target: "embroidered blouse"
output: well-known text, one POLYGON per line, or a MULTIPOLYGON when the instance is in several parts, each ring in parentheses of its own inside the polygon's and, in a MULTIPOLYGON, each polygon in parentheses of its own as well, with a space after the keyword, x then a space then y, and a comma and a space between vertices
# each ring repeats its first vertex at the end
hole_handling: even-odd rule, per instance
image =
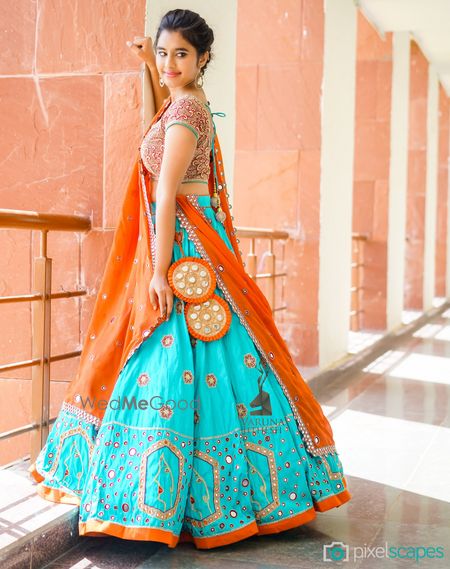
POLYGON ((159 177, 164 149, 165 132, 174 124, 180 124, 190 129, 196 137, 197 144, 193 158, 185 173, 182 183, 197 182, 208 183, 210 168, 210 156, 213 128, 211 113, 209 106, 194 95, 187 94, 172 102, 160 118, 149 130, 144 137, 140 149, 140 153, 144 167, 155 180, 159 177))

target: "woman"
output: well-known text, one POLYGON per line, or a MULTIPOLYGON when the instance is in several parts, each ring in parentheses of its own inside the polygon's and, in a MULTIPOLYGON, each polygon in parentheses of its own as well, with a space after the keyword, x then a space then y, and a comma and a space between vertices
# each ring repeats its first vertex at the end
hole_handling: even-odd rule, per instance
POLYGON ((162 19, 155 38, 156 60, 149 55, 149 40, 135 41, 131 48, 145 59, 160 86, 155 86, 155 100, 162 102, 142 142, 129 182, 114 240, 83 347, 78 374, 69 389, 48 441, 30 470, 44 499, 80 505, 79 531, 81 535, 113 535, 121 538, 162 542, 173 548, 180 541, 191 541, 202 550, 227 544, 255 535, 274 533, 306 523, 319 512, 340 506, 351 499, 330 427, 316 399, 298 371, 274 323, 269 304, 253 280, 245 273, 230 213, 221 151, 210 107, 202 87, 202 77, 211 55, 213 32, 199 15, 188 10, 171 10, 162 19))

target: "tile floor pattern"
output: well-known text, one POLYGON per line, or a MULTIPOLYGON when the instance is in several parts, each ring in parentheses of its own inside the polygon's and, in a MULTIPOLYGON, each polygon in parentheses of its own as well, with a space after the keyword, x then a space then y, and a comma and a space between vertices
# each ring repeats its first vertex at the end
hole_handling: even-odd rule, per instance
POLYGON ((325 412, 330 418, 353 499, 349 503, 325 513, 318 513, 312 522, 277 535, 255 536, 231 545, 199 552, 191 543, 182 543, 172 550, 162 544, 126 541, 113 538, 85 538, 82 543, 49 565, 45 569, 141 568, 158 567, 196 568, 225 566, 232 568, 270 568, 291 567, 313 569, 324 566, 323 553, 324 545, 342 541, 348 548, 349 560, 330 563, 324 567, 335 565, 366 568, 393 567, 450 568, 450 309, 441 315, 369 365, 357 376, 343 380, 342 388, 331 399, 318 395, 325 412), (374 548, 394 547, 406 546, 410 552, 442 547, 444 558, 403 559, 377 558, 373 556, 374 548), (370 547, 371 557, 354 558, 365 547, 370 547))
POLYGON ((75 506, 64 504, 58 504, 45 501, 36 493, 34 485, 25 469, 19 466, 0 470, 0 554, 3 549, 11 545, 59 517, 72 511, 75 506))

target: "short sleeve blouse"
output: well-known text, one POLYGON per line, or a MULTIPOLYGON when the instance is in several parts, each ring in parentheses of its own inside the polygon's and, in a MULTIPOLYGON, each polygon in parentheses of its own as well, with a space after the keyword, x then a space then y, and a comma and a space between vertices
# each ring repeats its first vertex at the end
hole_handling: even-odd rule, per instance
POLYGON ((209 106, 194 95, 189 94, 183 96, 172 102, 160 118, 147 133, 142 142, 140 151, 142 160, 145 167, 153 177, 157 178, 160 172, 164 147, 165 134, 170 127, 176 124, 180 124, 192 131, 198 141, 193 158, 181 183, 194 182, 208 183, 210 168, 210 154, 213 125, 209 106))

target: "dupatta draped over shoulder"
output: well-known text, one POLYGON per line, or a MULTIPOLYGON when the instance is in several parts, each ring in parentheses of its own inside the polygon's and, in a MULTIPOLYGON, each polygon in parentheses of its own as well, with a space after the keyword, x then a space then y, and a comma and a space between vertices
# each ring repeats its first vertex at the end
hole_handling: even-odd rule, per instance
MULTIPOLYGON (((132 169, 113 241, 86 335, 76 377, 69 385, 62 407, 99 427, 119 374, 131 356, 164 320, 151 304, 148 289, 153 272, 152 253, 157 249, 154 241, 149 203, 153 181, 150 176, 144 176, 139 153, 132 169)), ((216 183, 221 207, 226 216, 223 223, 233 248, 233 253, 207 221, 195 201, 181 195, 176 196, 176 214, 182 226, 186 229, 198 252, 215 272, 218 286, 248 332, 263 360, 272 370, 287 397, 309 453, 314 456, 325 455, 336 452, 331 426, 312 392, 295 365, 287 347, 275 324, 269 303, 253 279, 246 273, 236 238, 229 207, 222 156, 219 141, 216 134, 211 151, 210 172, 208 186, 211 197, 216 183)), ((151 126, 158 120, 171 102, 170 96, 164 102, 152 121, 151 126)))

